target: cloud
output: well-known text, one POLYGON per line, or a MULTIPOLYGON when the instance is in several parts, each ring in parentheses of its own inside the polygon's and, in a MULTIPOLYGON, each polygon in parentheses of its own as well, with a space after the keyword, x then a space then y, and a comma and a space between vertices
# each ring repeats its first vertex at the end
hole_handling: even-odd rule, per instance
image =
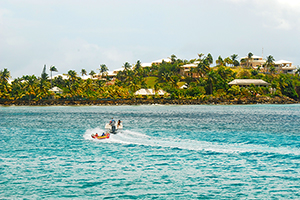
MULTIPOLYGON (((97 72, 100 64, 106 64, 110 70, 120 67, 125 60, 131 57, 130 53, 124 53, 124 51, 117 48, 111 47, 100 47, 99 45, 90 43, 84 40, 79 38, 75 39, 70 39, 66 38, 52 44, 50 42, 45 46, 48 48, 41 48, 38 44, 34 44, 28 47, 24 46, 21 51, 14 55, 19 59, 15 62, 13 56, 9 58, 9 62, 14 62, 15 63, 12 68, 8 69, 12 72, 12 77, 18 77, 27 74, 34 74, 40 76, 39 72, 41 71, 44 64, 46 64, 48 69, 52 65, 56 66, 59 74, 67 73, 71 69, 76 71, 78 74, 82 69, 86 69, 89 73, 92 69, 97 72), (23 61, 21 66, 16 64, 21 60, 23 61)), ((7 55, 12 55, 11 53, 7 55)))
POLYGON ((187 1, 177 0, 145 0, 141 1, 135 0, 122 1, 118 0, 107 1, 103 0, 89 0, 85 1, 77 0, 1 0, 0 7, 0 69, 7 68, 11 71, 13 78, 28 74, 40 75, 44 64, 57 66, 59 73, 67 73, 68 70, 72 69, 78 72, 83 68, 96 71, 100 64, 106 64, 110 70, 119 68, 126 62, 133 64, 138 60, 145 62, 167 57, 173 54, 182 59, 191 59, 197 57, 197 53, 212 53, 214 57, 226 57, 232 53, 245 54, 250 51, 258 55, 262 47, 269 49, 274 56, 279 55, 285 60, 287 54, 292 61, 296 62, 298 58, 297 51, 297 45, 300 23, 300 1, 280 0, 216 0, 212 1, 202 0, 191 0, 187 1))
POLYGON ((226 0, 229 2, 240 6, 241 7, 245 7, 249 9, 256 16, 260 17, 261 21, 257 23, 262 23, 264 27, 273 29, 278 30, 285 30, 287 31, 296 29, 299 30, 300 26, 300 0, 255 0, 251 1, 243 0, 226 0))

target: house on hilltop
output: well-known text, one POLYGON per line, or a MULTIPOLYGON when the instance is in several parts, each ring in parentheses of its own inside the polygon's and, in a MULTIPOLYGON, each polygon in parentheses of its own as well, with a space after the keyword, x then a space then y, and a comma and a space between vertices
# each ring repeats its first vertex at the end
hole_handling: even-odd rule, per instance
POLYGON ((170 63, 171 61, 171 59, 169 58, 165 58, 167 59, 161 59, 154 61, 152 61, 152 64, 156 64, 157 65, 163 63, 161 62, 165 62, 170 63))
POLYGON ((152 65, 153 64, 158 65, 163 63, 161 62, 166 62, 170 63, 171 61, 171 59, 167 58, 163 59, 161 59, 153 61, 150 63, 142 63, 141 66, 144 67, 151 67, 152 65))
POLYGON ((188 76, 194 78, 198 78, 200 77, 199 73, 195 72, 193 72, 193 69, 197 68, 197 67, 199 63, 199 61, 196 61, 196 62, 188 64, 186 64, 180 67, 180 75, 184 76, 188 76))
POLYGON ((293 73, 294 71, 295 69, 296 71, 296 66, 294 66, 293 67, 292 62, 284 60, 278 60, 280 61, 275 61, 274 64, 275 69, 279 72, 287 74, 288 73, 293 73))
MULTIPOLYGON (((240 62, 242 67, 250 67, 254 69, 256 69, 260 66, 263 71, 267 72, 268 70, 265 65, 266 65, 266 60, 262 57, 253 55, 250 60, 248 57, 243 57, 240 62)), ((273 67, 274 66, 277 73, 293 73, 296 68, 293 64, 292 62, 284 60, 278 60, 273 63, 273 67)))
POLYGON ((255 69, 259 66, 263 66, 266 62, 267 61, 263 59, 263 57, 253 55, 250 60, 248 57, 242 57, 240 61, 242 67, 250 67, 255 69))

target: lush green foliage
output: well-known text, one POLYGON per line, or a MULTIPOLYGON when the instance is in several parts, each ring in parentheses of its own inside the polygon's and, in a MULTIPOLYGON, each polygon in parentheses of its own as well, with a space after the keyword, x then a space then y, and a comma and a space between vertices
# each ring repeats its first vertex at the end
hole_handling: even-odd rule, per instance
MULTIPOLYGON (((118 72, 113 85, 106 75, 108 69, 105 64, 100 65, 99 71, 102 78, 97 80, 91 79, 84 80, 79 77, 76 71, 70 69, 67 74, 68 78, 65 80, 60 76, 52 78, 52 72, 58 72, 55 66, 50 66, 50 79, 46 72, 46 68, 44 67, 40 78, 33 75, 27 75, 16 79, 10 83, 8 81, 10 77, 10 73, 7 68, 0 71, 0 99, 21 99, 34 100, 54 98, 67 99, 88 99, 92 100, 99 99, 127 99, 134 98, 134 92, 142 88, 152 88, 156 91, 162 89, 171 94, 166 98, 183 99, 205 99, 211 96, 226 99, 248 97, 255 97, 256 95, 279 96, 284 95, 295 99, 299 98, 295 88, 300 86, 299 69, 294 75, 290 74, 275 74, 272 68, 274 60, 273 56, 268 56, 266 64, 269 72, 265 74, 256 69, 240 68, 236 53, 223 60, 220 55, 216 61, 216 66, 212 67, 213 59, 211 55, 199 54, 197 59, 193 59, 189 61, 177 59, 175 55, 171 55, 171 62, 163 62, 160 64, 154 64, 150 67, 142 67, 139 60, 134 66, 127 62, 123 66, 124 70, 118 72), (247 88, 241 88, 238 86, 229 87, 228 83, 236 78, 245 79, 262 79, 272 84, 269 88, 261 87, 257 87, 253 85, 247 88), (182 65, 196 62, 196 67, 190 69, 191 74, 185 74, 182 70, 182 65), (53 86, 57 86, 63 90, 63 94, 55 94, 49 90, 53 86)), ((250 52, 247 59, 241 61, 248 65, 248 60, 253 56, 250 52)), ((80 75, 87 75, 86 70, 82 69, 80 75)), ((89 75, 93 76, 96 73, 92 70, 89 75)))

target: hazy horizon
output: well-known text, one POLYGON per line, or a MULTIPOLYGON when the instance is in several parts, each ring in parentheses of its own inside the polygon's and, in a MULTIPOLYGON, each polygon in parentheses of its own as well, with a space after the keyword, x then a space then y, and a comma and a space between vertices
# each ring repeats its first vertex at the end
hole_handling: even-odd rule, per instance
POLYGON ((33 0, 1 0, 0 5, 0 70, 7 68, 11 73, 12 78, 20 77, 27 74, 40 76, 44 65, 47 64, 47 74, 51 65, 55 65, 59 74, 67 73, 71 68, 79 74, 82 69, 98 72, 99 64, 106 64, 110 71, 122 67, 126 61, 134 65, 138 59, 144 64, 156 60, 169 57, 173 54, 178 58, 190 60, 198 57, 197 53, 211 53, 215 61, 220 54, 223 59, 233 54, 238 54, 240 58, 245 56, 250 52, 258 56, 262 56, 262 48, 264 58, 271 54, 276 60, 289 60, 297 67, 300 63, 299 51, 300 15, 300 2, 295 0, 255 0, 251 1, 241 0, 217 0, 213 1, 199 0, 165 0, 161 1, 153 0, 146 0, 142 1, 132 0, 120 1, 122 0, 103 1, 89 0, 85 1, 57 0, 47 0, 43 1, 33 0))

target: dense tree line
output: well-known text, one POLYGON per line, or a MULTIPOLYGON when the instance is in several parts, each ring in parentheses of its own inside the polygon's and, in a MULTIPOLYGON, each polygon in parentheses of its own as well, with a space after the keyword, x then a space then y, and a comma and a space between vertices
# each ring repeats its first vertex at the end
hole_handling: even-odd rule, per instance
MULTIPOLYGON (((300 86, 299 69, 293 74, 288 74, 276 73, 274 66, 274 58, 268 55, 265 66, 267 73, 262 73, 259 68, 255 69, 249 68, 249 61, 254 54, 249 53, 248 58, 240 60, 246 67, 242 68, 237 60, 238 55, 234 54, 224 59, 220 55, 215 62, 217 64, 213 66, 214 61, 211 55, 198 54, 198 58, 190 60, 183 60, 179 59, 174 55, 170 55, 171 62, 163 62, 159 64, 153 64, 149 67, 142 67, 140 60, 133 65, 127 62, 123 66, 123 71, 119 71, 113 85, 108 83, 112 82, 107 75, 108 67, 104 64, 100 65, 99 74, 102 77, 96 80, 91 78, 84 80, 79 77, 76 71, 70 69, 67 74, 68 79, 64 79, 60 76, 53 78, 52 73, 59 70, 54 66, 50 66, 50 78, 46 71, 45 65, 40 77, 33 75, 25 75, 15 79, 9 84, 10 72, 5 68, 0 71, 0 99, 8 99, 15 100, 19 99, 36 100, 53 98, 62 99, 86 100, 107 99, 125 99, 136 98, 133 93, 142 88, 152 88, 156 91, 163 89, 170 95, 165 95, 164 98, 183 99, 206 99, 212 97, 216 97, 226 99, 248 97, 259 95, 271 96, 287 96, 294 99, 299 98, 296 88, 300 86), (245 79, 262 79, 271 84, 269 87, 257 87, 253 85, 249 87, 229 86, 228 83, 236 78, 245 79), (191 68, 189 75, 181 73, 181 69, 182 65, 194 63, 197 67, 191 68), (63 90, 63 94, 55 94, 49 91, 55 85, 63 90), (184 88, 180 87, 184 85, 184 88)), ((81 69, 81 75, 87 75, 86 69, 81 69)), ((88 74, 92 77, 96 74, 93 70, 88 74)))

